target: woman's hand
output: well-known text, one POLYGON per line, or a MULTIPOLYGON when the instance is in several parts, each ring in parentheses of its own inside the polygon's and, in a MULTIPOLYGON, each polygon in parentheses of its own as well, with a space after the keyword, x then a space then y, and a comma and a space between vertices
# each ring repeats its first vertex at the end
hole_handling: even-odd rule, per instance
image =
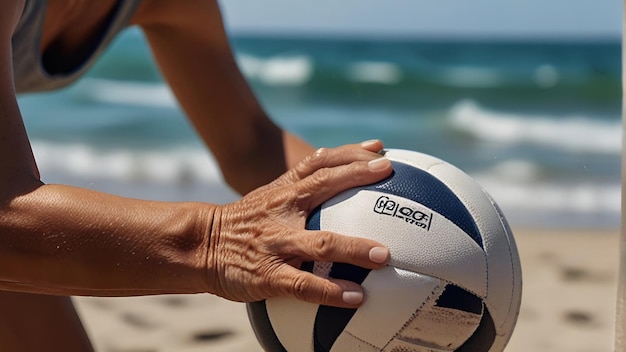
POLYGON ((392 171, 390 162, 376 153, 382 149, 382 143, 378 141, 369 141, 358 144, 329 149, 320 149, 273 182, 250 193, 237 202, 220 207, 215 212, 211 228, 207 260, 209 287, 210 292, 231 300, 250 302, 277 296, 289 296, 319 304, 353 308, 359 306, 363 300, 363 292, 358 284, 344 280, 324 279, 298 269, 303 261, 329 261, 349 263, 368 268, 375 269, 383 267, 388 261, 389 253, 381 244, 371 240, 340 235, 326 231, 305 231, 306 219, 310 212, 326 200, 346 189, 375 182, 389 176, 392 171))

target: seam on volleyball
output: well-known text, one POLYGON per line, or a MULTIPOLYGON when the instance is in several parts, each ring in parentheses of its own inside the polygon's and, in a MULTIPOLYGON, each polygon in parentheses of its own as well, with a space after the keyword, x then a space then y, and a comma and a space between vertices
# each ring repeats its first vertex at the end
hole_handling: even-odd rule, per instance
POLYGON ((399 157, 392 156, 392 157, 388 158, 392 161, 396 161, 404 163, 412 166, 425 171, 430 171, 431 168, 438 165, 444 165, 449 164, 441 160, 437 161, 432 164, 425 167, 421 165, 420 165, 413 160, 399 157))
MULTIPOLYGON (((380 348, 376 346, 371 343, 356 336, 347 330, 344 330, 345 333, 355 339, 363 343, 376 349, 378 349, 380 348)), ((384 349, 380 349, 381 351, 384 349)))
MULTIPOLYGON (((467 208, 466 202, 460 198, 447 182, 444 182, 438 175, 434 175, 431 171, 431 169, 437 166, 443 165, 444 166, 448 165, 449 166, 453 166, 445 162, 441 161, 441 162, 434 163, 430 165, 426 168, 421 170, 426 171, 432 176, 445 185, 463 205, 467 208)), ((476 220, 470 211, 471 218, 477 231, 481 241, 482 245, 479 244, 479 246, 486 256, 486 253, 484 239, 481 232, 476 223, 476 220)), ((450 222, 454 223, 452 220, 441 214, 438 214, 445 218, 450 222)), ((471 239, 471 235, 467 234, 462 228, 461 230, 468 235, 471 239)), ((487 194, 487 198, 492 202, 491 198, 487 194)), ((485 192, 484 189, 481 188, 482 191, 485 192)))
MULTIPOLYGON (((445 165, 448 163, 442 162, 436 162, 438 163, 434 163, 429 166, 425 169, 424 170, 429 172, 430 173, 430 169, 436 166, 441 165, 445 165)), ((433 176, 435 176, 438 180, 439 178, 434 175, 433 176)), ((432 172, 431 174, 432 175, 432 172)))
MULTIPOLYGON (((445 278, 425 273, 417 272, 412 268, 408 268, 400 266, 394 263, 393 267, 399 269, 418 274, 423 275, 440 280, 463 289, 474 295, 478 297, 482 300, 486 299, 488 292, 489 291, 485 290, 485 294, 484 296, 477 292, 464 286, 462 286, 445 278)), ((486 271, 486 280, 488 283, 488 275, 488 271, 486 271)), ((489 287, 487 282, 486 284, 486 289, 489 287)), ((483 254, 486 256, 486 253, 483 254)), ((485 264, 488 266, 488 263, 485 264)))
POLYGON ((436 285, 431 291, 429 295, 422 303, 418 308, 396 333, 392 336, 390 340, 385 344, 381 350, 384 350, 393 340, 397 338, 402 331, 419 315, 426 304, 430 302, 437 293, 440 295, 443 291, 446 285, 436 285))
MULTIPOLYGON (((491 205, 498 216, 499 221, 501 225, 505 232, 507 241, 507 250, 509 255, 511 266, 510 265, 511 279, 511 289, 509 299, 507 314, 507 318, 511 312, 513 306, 513 302, 515 289, 515 273, 513 261, 513 257, 511 249, 511 244, 510 240, 513 235, 508 230, 508 226, 504 223, 503 218, 504 215, 499 211, 495 204, 495 202, 489 194, 483 189, 483 192, 487 197, 490 201, 491 205)), ((502 328, 506 323, 509 319, 505 319, 502 323, 498 325, 498 328, 502 328)), ((489 291, 487 291, 487 296, 489 295, 489 291)), ((488 269, 488 262, 487 267, 488 269)))
MULTIPOLYGON (((486 246, 482 234, 479 230, 478 233, 481 237, 483 244, 483 248, 481 248, 485 259, 485 295, 484 297, 477 293, 465 287, 460 287, 474 294, 482 299, 486 299, 489 293, 489 262, 487 257, 486 246)), ((443 183, 449 188, 448 184, 447 184, 442 180, 438 177, 434 175, 430 172, 433 167, 441 165, 447 165, 447 163, 442 161, 442 162, 435 163, 429 166, 423 170, 427 171, 443 183)), ((438 278, 457 286, 458 284, 453 283, 443 278, 438 278)), ((493 201, 487 193, 487 197, 490 201, 491 204, 493 201)), ((472 219, 474 222, 476 221, 472 215, 472 219)), ((480 189, 485 193, 484 189, 480 189)), ((500 223, 502 220, 500 216, 500 223)), ((510 247, 509 249, 509 256, 510 254, 510 247)), ((495 212, 500 215, 497 211, 495 212)), ((446 217, 442 215, 444 218, 446 217)), ((463 201, 460 202, 464 203, 463 201)), ((450 219, 447 220, 451 221, 450 219)))

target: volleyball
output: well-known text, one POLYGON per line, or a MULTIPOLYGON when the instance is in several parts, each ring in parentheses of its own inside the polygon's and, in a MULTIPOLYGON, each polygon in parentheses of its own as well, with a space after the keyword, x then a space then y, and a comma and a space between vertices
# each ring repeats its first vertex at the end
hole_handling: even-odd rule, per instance
POLYGON ((369 238, 382 243, 390 249, 391 257, 387 266, 379 270, 370 270, 343 263, 315 262, 304 263, 301 268, 322 277, 351 280, 362 285, 367 300, 357 309, 346 309, 313 304, 290 298, 275 298, 247 304, 248 316, 258 341, 266 351, 313 352, 331 351, 336 352, 373 351, 405 352, 450 351, 493 352, 504 350, 515 327, 521 303, 522 277, 520 262, 513 235, 502 212, 496 203, 474 179, 453 165, 429 155, 408 150, 391 149, 383 152, 393 165, 394 172, 390 177, 377 183, 347 190, 328 200, 309 215, 306 227, 312 230, 327 230, 347 235, 369 238))

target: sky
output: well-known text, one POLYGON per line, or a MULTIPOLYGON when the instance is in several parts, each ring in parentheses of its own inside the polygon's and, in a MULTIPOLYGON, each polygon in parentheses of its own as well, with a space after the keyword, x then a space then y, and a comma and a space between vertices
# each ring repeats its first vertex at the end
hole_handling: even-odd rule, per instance
POLYGON ((589 37, 607 37, 620 38, 622 31, 622 0, 405 0, 222 0, 221 5, 226 25, 231 33, 313 34, 378 35, 397 35, 413 37, 451 36, 478 37, 526 37, 543 38, 566 37, 572 38, 589 37))

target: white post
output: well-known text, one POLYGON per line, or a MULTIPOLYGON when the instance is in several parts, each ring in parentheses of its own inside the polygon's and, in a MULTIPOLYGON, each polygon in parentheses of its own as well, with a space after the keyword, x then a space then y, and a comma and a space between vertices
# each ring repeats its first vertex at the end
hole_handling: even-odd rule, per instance
MULTIPOLYGON (((617 295, 615 329, 615 352, 622 352, 626 351, 626 262, 626 222, 624 208, 626 204, 626 192, 622 190, 622 212, 621 226, 620 247, 620 258, 619 262, 617 295)), ((622 83, 623 89, 622 112, 622 121, 626 116, 626 108, 623 107, 626 103, 626 51, 625 47, 626 41, 626 25, 624 24, 626 20, 626 0, 623 2, 623 25, 622 48, 622 83)), ((623 147, 622 148, 622 188, 626 186, 625 182, 626 172, 626 159, 623 147)), ((623 146, 626 139, 624 136, 626 129, 623 127, 622 138, 623 146)))

